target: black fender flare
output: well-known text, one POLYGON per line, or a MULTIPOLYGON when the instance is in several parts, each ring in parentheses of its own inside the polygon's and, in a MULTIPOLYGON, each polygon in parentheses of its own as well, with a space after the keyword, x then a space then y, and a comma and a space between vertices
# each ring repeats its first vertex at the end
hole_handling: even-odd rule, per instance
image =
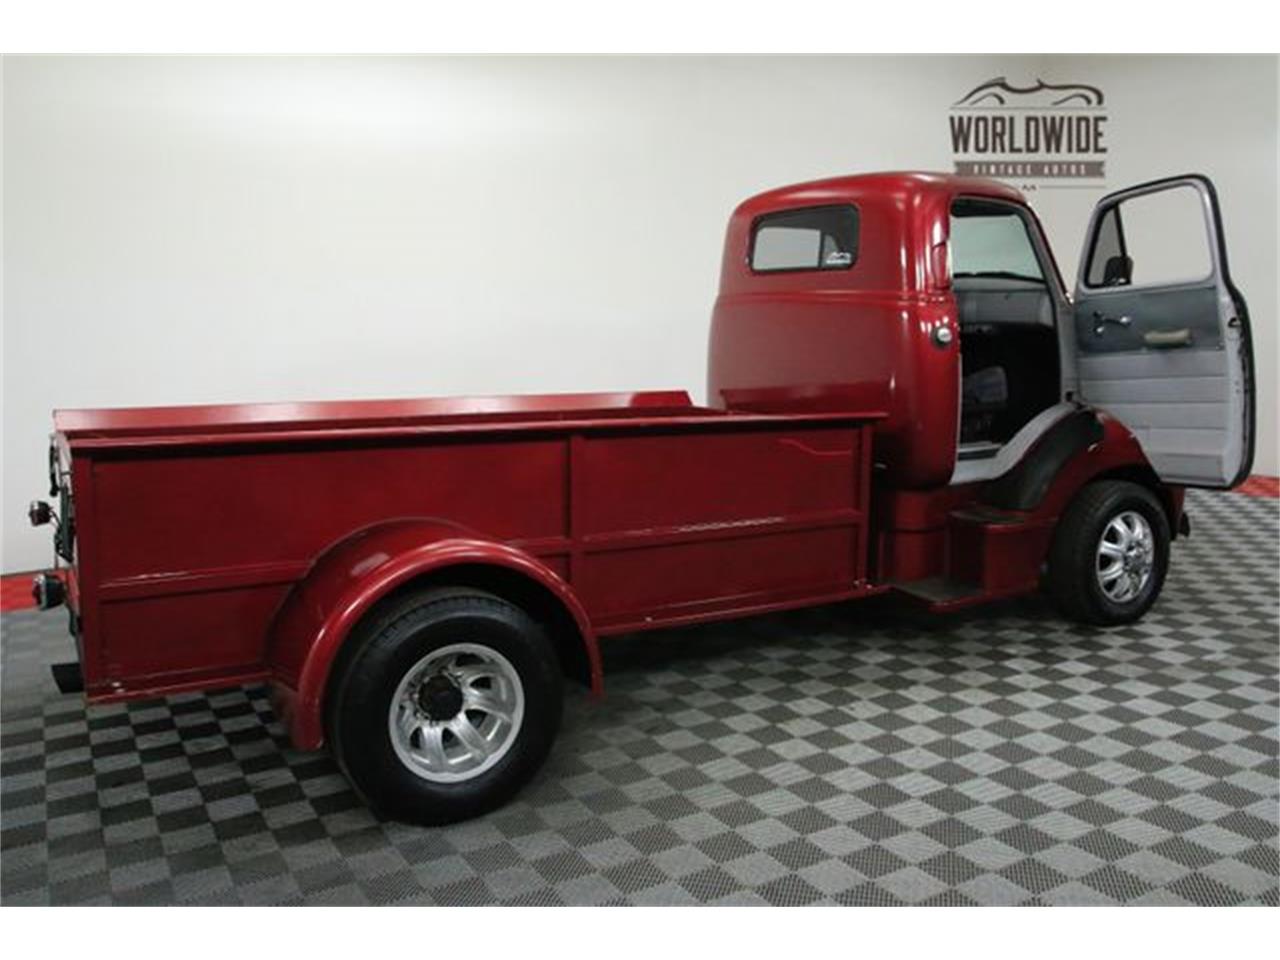
POLYGON ((1101 441, 1104 436, 1104 426, 1093 409, 1080 409, 1065 416, 1051 427, 1013 468, 987 484, 981 495, 982 501, 990 506, 1008 510, 1027 511, 1035 509, 1045 497, 1058 473, 1077 453, 1101 441))

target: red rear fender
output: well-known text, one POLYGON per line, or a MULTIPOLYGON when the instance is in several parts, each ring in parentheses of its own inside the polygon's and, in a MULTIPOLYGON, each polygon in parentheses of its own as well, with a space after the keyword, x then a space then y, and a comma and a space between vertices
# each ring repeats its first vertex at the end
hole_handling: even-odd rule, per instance
POLYGON ((600 654, 585 611, 566 582, 538 558, 507 544, 488 539, 446 521, 430 519, 402 519, 365 528, 328 549, 289 594, 274 621, 268 646, 268 663, 273 673, 275 709, 295 745, 302 749, 317 749, 324 741, 324 696, 334 661, 353 627, 381 598, 415 580, 449 583, 449 569, 467 570, 490 569, 501 573, 507 582, 515 581, 562 608, 562 620, 575 626, 593 690, 599 692, 602 682, 600 654))

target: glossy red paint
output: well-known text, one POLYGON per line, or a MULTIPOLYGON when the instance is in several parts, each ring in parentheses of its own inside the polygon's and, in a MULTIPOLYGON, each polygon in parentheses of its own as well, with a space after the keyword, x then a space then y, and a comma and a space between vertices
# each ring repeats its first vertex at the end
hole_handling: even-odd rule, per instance
POLYGON ((589 618, 569 584, 549 565, 527 552, 445 521, 405 519, 376 524, 356 532, 323 554, 290 593, 269 631, 265 656, 275 679, 277 713, 295 744, 306 749, 319 746, 323 740, 323 700, 333 662, 352 629, 376 602, 407 583, 436 574, 447 580, 450 568, 479 565, 507 569, 544 589, 551 601, 562 606, 577 629, 571 641, 581 645, 587 658, 590 685, 595 693, 602 692, 603 674, 598 643, 589 618))
MULTIPOLYGON (((709 402, 728 408, 770 411, 885 409, 888 415, 876 425, 870 569, 877 582, 893 584, 942 577, 974 588, 970 596, 936 606, 964 605, 1035 590, 1060 512, 1085 483, 1109 472, 1133 474, 1158 487, 1144 454, 1127 430, 1107 417, 1103 441, 1068 462, 1034 512, 1000 512, 979 508, 980 487, 947 485, 955 465, 959 411, 959 323, 946 257, 951 205, 957 197, 985 197, 1027 206, 1019 191, 990 180, 907 172, 834 178, 772 190, 744 201, 733 213, 726 236, 719 295, 713 316, 708 366, 709 402), (750 268, 749 255, 753 227, 761 216, 783 210, 845 204, 856 207, 860 223, 859 250, 849 269, 758 274, 750 268), (939 327, 953 334, 944 345, 934 338, 939 327)), ((1176 526, 1181 494, 1162 489, 1176 526)), ((1053 281, 1062 289, 1062 278, 1050 251, 1053 281)))
POLYGON ((975 501, 979 492, 972 487, 946 486, 927 491, 894 489, 885 482, 874 486, 872 525, 874 551, 872 566, 877 581, 890 583, 911 581, 947 575, 948 529, 952 512, 975 501))
POLYGON ((979 506, 980 486, 955 486, 936 491, 876 491, 873 530, 879 546, 876 579, 900 583, 940 576, 976 588, 976 592, 959 599, 933 604, 935 610, 953 609, 1036 591, 1061 514, 1087 483, 1110 477, 1133 479, 1158 491, 1166 505, 1172 530, 1177 530, 1183 502, 1183 490, 1158 484, 1134 435, 1119 421, 1099 411, 1103 432, 1102 439, 1070 458, 1057 473, 1040 503, 1031 511, 1001 511, 979 506))
POLYGON ((131 438, 147 438, 151 443, 188 442, 212 435, 252 435, 256 438, 279 432, 294 435, 301 431, 401 429, 416 424, 436 427, 483 418, 486 423, 580 417, 588 413, 601 417, 627 415, 638 410, 660 413, 665 410, 689 408, 690 401, 686 391, 633 392, 293 402, 70 410, 55 411, 55 429, 64 437, 85 446, 96 440, 99 445, 126 445, 131 438))
POLYGON ((95 702, 266 680, 296 745, 320 746, 328 678, 354 626, 382 599, 413 584, 499 582, 553 623, 556 640, 598 692, 602 680, 598 638, 618 633, 868 596, 906 581, 945 578, 968 589, 938 609, 1034 591, 1061 512, 1085 484, 1104 475, 1137 478, 1161 492, 1176 530, 1182 491, 1159 486, 1132 434, 1104 416, 1102 439, 1067 462, 1035 509, 1016 513, 984 507, 979 486, 949 486, 956 453, 959 393, 958 319, 945 256, 951 203, 958 194, 1022 202, 1018 192, 994 182, 927 174, 885 174, 820 181, 761 194, 738 207, 729 224, 710 344, 708 408, 695 407, 683 392, 235 405, 57 412, 57 449, 75 499, 76 560, 67 582, 88 698, 95 702), (755 275, 746 261, 753 222, 766 212, 828 204, 856 205, 861 221, 861 247, 850 269, 755 275))
POLYGON ((884 409, 888 414, 876 430, 877 460, 884 465, 884 478, 897 488, 932 489, 945 486, 952 472, 958 420, 959 385, 957 312, 945 265, 951 203, 957 195, 983 196, 1023 203, 1020 192, 993 181, 923 173, 889 173, 828 179, 770 191, 747 200, 733 212, 728 228, 710 339, 707 395, 711 404, 736 409, 779 411, 814 409, 884 409), (801 207, 850 204, 859 210, 861 241, 850 269, 802 273, 754 273, 747 259, 753 223, 764 214, 801 207), (951 328, 951 343, 941 347, 932 340, 937 327, 951 328))
POLYGON ((565 612, 596 688, 601 682, 596 636, 856 596, 873 590, 866 575, 871 413, 754 414, 695 408, 684 394, 507 398, 496 414, 488 401, 408 403, 397 420, 385 402, 313 405, 297 420, 249 407, 58 413, 59 442, 69 458, 77 521, 78 612, 87 695, 99 701, 270 678, 296 743, 312 748, 321 742, 323 697, 330 666, 352 626, 378 599, 408 582, 478 567, 500 568, 541 590, 565 612))

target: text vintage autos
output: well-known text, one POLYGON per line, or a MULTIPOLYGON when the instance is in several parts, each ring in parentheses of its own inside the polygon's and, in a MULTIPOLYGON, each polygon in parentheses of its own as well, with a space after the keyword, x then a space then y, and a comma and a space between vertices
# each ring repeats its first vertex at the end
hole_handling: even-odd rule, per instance
MULTIPOLYGON (((269 681, 278 714, 298 748, 329 747, 361 794, 385 815, 439 823, 486 811, 511 796, 545 759, 560 721, 562 676, 602 689, 599 641, 607 635, 895 592, 938 612, 1037 590, 1044 583, 1068 615, 1093 624, 1120 624, 1139 618, 1160 593, 1174 535, 1187 532, 1182 486, 1230 487, 1248 474, 1253 448, 1252 368, 1246 304, 1230 282, 1216 197, 1206 178, 1184 175, 1107 196, 1096 208, 1073 298, 1068 298, 1039 223, 1018 192, 993 181, 926 174, 883 174, 834 179, 775 190, 745 201, 730 218, 710 340, 708 408, 672 392, 57 411, 49 472, 57 505, 33 504, 32 522, 52 521, 80 664, 55 671, 94 703, 269 681)), ((36 582, 43 607, 62 602, 62 582, 50 575, 36 582)))

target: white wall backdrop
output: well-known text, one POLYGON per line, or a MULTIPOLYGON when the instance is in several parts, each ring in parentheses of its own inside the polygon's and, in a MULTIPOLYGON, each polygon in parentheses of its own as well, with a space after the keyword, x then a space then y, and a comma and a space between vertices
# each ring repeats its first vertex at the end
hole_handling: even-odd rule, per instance
MULTIPOLYGON (((880 169, 950 169, 946 107, 978 83, 998 75, 1090 83, 1104 88, 1110 110, 1107 188, 1191 169, 1206 172, 1219 183, 1235 277, 1251 303, 1259 352, 1263 427, 1256 470, 1276 473, 1276 59, 1270 58, 881 57, 877 58, 445 58, 441 59, 7 58, 3 65, 3 570, 25 570, 49 562, 49 535, 25 526, 25 502, 43 493, 45 440, 53 407, 668 387, 703 391, 706 334, 726 216, 739 199, 764 188, 820 176, 880 169)), ((1072 275, 1087 214, 1101 189, 1034 193, 1065 271, 1072 275)))

